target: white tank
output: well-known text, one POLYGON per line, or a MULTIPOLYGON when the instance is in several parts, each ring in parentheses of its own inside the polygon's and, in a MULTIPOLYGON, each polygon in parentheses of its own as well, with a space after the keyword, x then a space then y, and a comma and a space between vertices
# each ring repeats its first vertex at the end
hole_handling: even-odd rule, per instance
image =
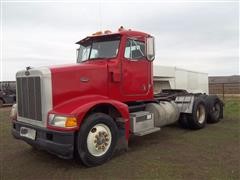
POLYGON ((177 106, 174 102, 163 101, 158 104, 156 103, 150 103, 146 105, 146 111, 148 111, 154 114, 154 123, 155 127, 159 127, 167 125, 172 124, 178 121, 180 113, 177 106))

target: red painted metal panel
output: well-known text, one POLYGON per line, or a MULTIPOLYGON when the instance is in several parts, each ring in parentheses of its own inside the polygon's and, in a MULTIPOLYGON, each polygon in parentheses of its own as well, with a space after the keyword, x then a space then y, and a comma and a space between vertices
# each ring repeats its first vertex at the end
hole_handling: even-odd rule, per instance
POLYGON ((89 61, 81 64, 72 65, 59 67, 51 67, 52 77, 52 83, 53 103, 53 107, 77 97, 84 96, 92 94, 97 94, 107 96, 107 78, 108 80, 107 71, 107 66, 106 62, 98 61, 94 62, 94 64, 89 61))
POLYGON ((72 99, 62 103, 57 106, 51 111, 48 113, 50 113, 67 116, 71 115, 77 117, 78 121, 78 126, 79 127, 70 129, 62 128, 55 127, 48 125, 48 128, 51 129, 65 131, 69 131, 78 130, 88 111, 95 106, 101 104, 105 104, 111 105, 117 109, 120 113, 122 117, 125 122, 125 128, 126 130, 125 135, 127 140, 129 136, 129 115, 128 106, 125 104, 115 100, 109 99, 109 98, 105 96, 95 95, 90 95, 88 96, 83 96, 72 99))

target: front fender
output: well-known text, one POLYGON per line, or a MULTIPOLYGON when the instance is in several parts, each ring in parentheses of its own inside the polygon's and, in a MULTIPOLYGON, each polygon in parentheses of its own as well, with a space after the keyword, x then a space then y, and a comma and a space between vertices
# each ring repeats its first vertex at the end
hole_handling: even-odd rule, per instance
POLYGON ((128 139, 129 133, 129 115, 128 106, 122 102, 111 99, 105 96, 95 95, 90 95, 88 96, 78 97, 70 100, 55 107, 50 113, 65 115, 72 115, 78 118, 78 130, 88 111, 95 106, 101 104, 107 104, 111 105, 116 108, 121 115, 125 123, 125 134, 127 139, 128 139))

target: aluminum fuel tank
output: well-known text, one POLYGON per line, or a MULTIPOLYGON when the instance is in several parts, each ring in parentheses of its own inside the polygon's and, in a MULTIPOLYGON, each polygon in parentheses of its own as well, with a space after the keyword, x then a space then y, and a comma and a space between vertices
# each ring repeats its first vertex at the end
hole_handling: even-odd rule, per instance
POLYGON ((154 123, 155 127, 159 127, 167 125, 172 124, 178 121, 180 113, 177 106, 172 100, 172 102, 164 101, 163 101, 158 104, 156 103, 150 103, 146 105, 146 109, 145 110, 150 112, 154 114, 154 123))

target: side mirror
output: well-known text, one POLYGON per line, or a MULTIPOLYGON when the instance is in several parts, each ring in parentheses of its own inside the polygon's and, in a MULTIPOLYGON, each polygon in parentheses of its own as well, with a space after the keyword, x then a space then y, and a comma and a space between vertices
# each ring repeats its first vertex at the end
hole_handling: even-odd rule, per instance
POLYGON ((155 41, 154 37, 150 36, 146 38, 146 54, 147 58, 149 61, 153 61, 155 58, 155 41))

